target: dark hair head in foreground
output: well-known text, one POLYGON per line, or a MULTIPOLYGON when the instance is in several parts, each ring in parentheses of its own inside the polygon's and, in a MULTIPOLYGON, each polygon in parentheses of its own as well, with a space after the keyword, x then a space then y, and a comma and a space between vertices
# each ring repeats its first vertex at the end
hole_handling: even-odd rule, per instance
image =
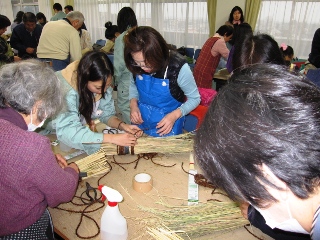
POLYGON ((301 199, 307 199, 319 188, 320 164, 320 90, 303 76, 288 71, 285 66, 269 64, 255 64, 235 72, 231 77, 229 83, 222 89, 212 103, 201 126, 197 132, 195 140, 195 155, 208 180, 226 192, 233 200, 241 202, 250 202, 253 206, 264 207, 276 201, 274 197, 266 190, 266 186, 277 188, 270 180, 262 170, 262 166, 267 166, 274 175, 283 182, 294 195, 301 199))

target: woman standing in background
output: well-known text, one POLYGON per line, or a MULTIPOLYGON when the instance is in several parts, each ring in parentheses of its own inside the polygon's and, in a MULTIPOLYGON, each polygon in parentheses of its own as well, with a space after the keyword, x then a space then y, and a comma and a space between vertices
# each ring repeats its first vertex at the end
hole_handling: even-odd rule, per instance
POLYGON ((234 30, 232 26, 224 25, 217 30, 216 34, 207 40, 203 46, 196 63, 194 69, 193 73, 198 87, 203 88, 207 88, 212 89, 212 82, 215 71, 219 63, 221 56, 226 59, 228 58, 229 54, 229 50, 225 44, 231 39, 234 30))
POLYGON ((118 106, 121 112, 123 121, 128 124, 130 123, 130 116, 129 95, 129 89, 130 83, 133 77, 131 73, 126 66, 124 58, 124 44, 123 39, 128 30, 132 28, 137 26, 137 21, 136 16, 133 10, 129 7, 124 7, 119 11, 117 19, 117 23, 120 33, 119 37, 115 40, 114 53, 114 75, 115 85, 117 88, 117 98, 118 106))

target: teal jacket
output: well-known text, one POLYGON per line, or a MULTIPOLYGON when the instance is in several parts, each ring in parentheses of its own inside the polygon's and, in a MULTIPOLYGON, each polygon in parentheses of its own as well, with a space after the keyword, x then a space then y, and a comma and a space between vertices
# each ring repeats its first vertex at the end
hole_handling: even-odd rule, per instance
MULTIPOLYGON (((100 148, 100 144, 103 140, 103 133, 97 133, 92 131, 86 126, 81 123, 81 117, 79 111, 79 95, 77 91, 71 87, 71 86, 68 82, 63 76, 59 70, 56 74, 60 80, 64 90, 66 91, 66 109, 59 114, 55 120, 55 124, 56 132, 58 140, 73 148, 80 149, 86 151, 86 153, 91 154, 99 150, 100 148), (83 144, 83 143, 94 142, 98 144, 83 144)), ((112 89, 110 86, 105 93, 104 98, 100 98, 100 103, 97 112, 100 112, 100 115, 92 115, 92 120, 98 119, 102 122, 106 124, 111 116, 114 116, 115 114, 114 100, 112 98, 112 89)))

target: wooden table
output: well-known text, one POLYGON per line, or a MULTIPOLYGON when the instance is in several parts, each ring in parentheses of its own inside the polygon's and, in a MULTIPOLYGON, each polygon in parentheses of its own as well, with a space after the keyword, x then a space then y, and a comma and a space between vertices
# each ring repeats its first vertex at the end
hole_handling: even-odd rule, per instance
MULTIPOLYGON (((100 184, 111 187, 119 191, 124 196, 124 201, 119 204, 120 211, 127 220, 129 236, 128 239, 152 239, 152 237, 145 232, 146 227, 152 220, 151 215, 140 208, 164 208, 157 202, 162 202, 174 206, 186 205, 187 201, 188 183, 188 175, 182 170, 181 165, 183 162, 185 170, 188 170, 189 160, 189 153, 183 153, 171 155, 162 155, 152 160, 156 163, 168 166, 176 164, 174 167, 165 167, 155 164, 150 160, 141 159, 135 170, 135 163, 124 165, 126 171, 120 167, 111 163, 112 169, 108 174, 100 180, 100 184), (153 180, 153 189, 147 193, 140 193, 135 191, 132 186, 132 180, 137 173, 147 173, 151 175, 153 180)), ((76 228, 80 221, 81 213, 72 213, 53 208, 49 208, 52 217, 56 232, 65 239, 79 239, 75 233, 76 228)), ((193 239, 213 239, 217 240, 221 239, 243 239, 252 240, 256 239, 242 227, 231 232, 218 233, 193 239)), ((81 236, 86 237, 97 234, 97 228, 92 220, 84 218, 78 232, 81 236)), ((89 182, 91 186, 97 188, 99 176, 84 179, 79 185, 76 195, 80 196, 85 189, 85 182, 89 182)), ((205 202, 209 199, 214 198, 211 194, 212 189, 206 188, 199 186, 199 201, 205 202)), ((115 156, 116 162, 130 162, 138 158, 136 155, 124 155, 120 156, 115 156)), ((104 208, 88 214, 100 225, 101 216, 104 208)), ((75 206, 71 203, 58 205, 59 207, 76 211, 81 211, 84 207, 75 206)), ((254 234, 265 239, 271 239, 253 227, 254 234)), ((52 149, 56 153, 69 154, 60 151, 58 145, 52 149)), ((216 195, 214 197, 223 200, 227 200, 226 196, 216 195)), ((107 162, 112 162, 112 156, 109 156, 107 162)), ((86 156, 84 155, 71 160, 76 160, 86 156)), ((91 239, 100 239, 100 235, 91 239)), ((53 140, 54 136, 49 136, 53 140)))
POLYGON ((225 85, 226 83, 227 85, 227 80, 228 80, 230 76, 229 72, 225 69, 221 69, 221 70, 214 74, 213 80, 215 81, 216 85, 216 91, 220 91, 218 90, 225 85))

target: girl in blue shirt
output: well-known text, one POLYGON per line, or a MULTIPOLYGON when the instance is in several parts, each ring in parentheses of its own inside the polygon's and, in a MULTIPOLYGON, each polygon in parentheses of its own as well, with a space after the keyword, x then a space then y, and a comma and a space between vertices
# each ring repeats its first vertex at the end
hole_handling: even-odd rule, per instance
POLYGON ((112 81, 113 69, 112 65, 106 54, 99 52, 90 51, 82 57, 81 61, 76 61, 70 64, 64 69, 56 73, 64 88, 67 92, 66 97, 67 107, 66 111, 60 114, 56 121, 56 131, 58 139, 67 145, 79 149, 84 149, 89 155, 99 149, 100 144, 83 144, 88 142, 105 143, 111 143, 122 146, 134 146, 140 129, 134 125, 129 125, 123 122, 115 116, 115 109, 114 102, 112 98, 112 89, 111 85, 112 81), (122 134, 112 134, 98 133, 94 131, 94 120, 98 119, 102 122, 113 128, 117 128, 126 132, 122 134), (87 123, 89 127, 85 126, 87 123))

